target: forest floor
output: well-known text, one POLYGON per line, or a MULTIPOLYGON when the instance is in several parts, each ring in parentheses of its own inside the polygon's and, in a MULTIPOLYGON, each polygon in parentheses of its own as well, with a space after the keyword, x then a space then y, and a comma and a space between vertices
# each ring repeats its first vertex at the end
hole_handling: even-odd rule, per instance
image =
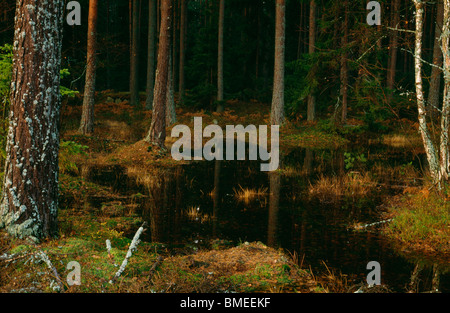
MULTIPOLYGON (((17 239, 11 240, 4 233, 0 233, 0 258, 0 292, 58 292, 63 288, 67 292, 351 292, 353 288, 345 283, 345 279, 330 274, 325 277, 317 277, 309 270, 299 266, 295 256, 289 255, 258 242, 244 243, 234 246, 226 242, 218 241, 208 243, 208 249, 198 251, 189 246, 173 247, 159 243, 141 242, 131 258, 122 276, 114 284, 109 283, 126 255, 132 236, 142 224, 134 203, 121 205, 120 196, 109 188, 88 181, 83 178, 83 169, 92 166, 121 166, 131 172, 136 171, 161 175, 167 169, 174 168, 181 164, 170 157, 170 146, 174 141, 168 127, 167 151, 151 147, 143 140, 150 125, 151 112, 133 109, 121 95, 101 94, 96 107, 95 133, 91 136, 83 136, 77 133, 81 107, 65 105, 62 114, 62 143, 60 161, 61 174, 60 179, 62 198, 59 216, 60 236, 36 245, 17 239), (68 272, 66 266, 71 261, 78 261, 82 267, 82 282, 80 286, 68 286, 65 279, 68 272), (103 206, 99 209, 87 206, 82 200, 90 196, 117 200, 119 205, 103 206), (48 255, 54 267, 61 277, 61 285, 39 256, 42 250, 48 255), (111 242, 112 248, 109 253, 104 245, 108 238, 111 242)), ((350 120, 348 130, 341 132, 329 129, 329 125, 300 122, 289 122, 280 129, 280 151, 287 151, 295 147, 334 148, 359 140, 364 135, 358 120, 350 120)), ((230 100, 223 114, 177 108, 177 124, 183 124, 193 127, 193 116, 202 116, 204 126, 216 123, 221 126, 230 125, 269 125, 269 106, 254 102, 244 104, 230 100)), ((417 143, 417 136, 411 130, 405 135, 373 136, 374 140, 385 140, 395 144, 399 142, 417 143)), ((445 246, 445 238, 438 237, 445 246)), ((448 229, 444 229, 444 235, 448 236, 448 229)), ((136 193, 135 198, 143 196, 136 193)))

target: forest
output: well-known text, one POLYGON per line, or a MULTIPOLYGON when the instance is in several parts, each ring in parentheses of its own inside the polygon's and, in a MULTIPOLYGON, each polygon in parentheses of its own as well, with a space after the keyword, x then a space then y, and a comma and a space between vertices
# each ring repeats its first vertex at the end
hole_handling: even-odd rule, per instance
MULTIPOLYGON (((160 293, 180 294, 266 293, 450 293, 450 0, 136 0, 22 1, 0 0, 0 189, 0 293, 160 293)), ((202 302, 181 302, 181 307, 194 307, 202 302)))

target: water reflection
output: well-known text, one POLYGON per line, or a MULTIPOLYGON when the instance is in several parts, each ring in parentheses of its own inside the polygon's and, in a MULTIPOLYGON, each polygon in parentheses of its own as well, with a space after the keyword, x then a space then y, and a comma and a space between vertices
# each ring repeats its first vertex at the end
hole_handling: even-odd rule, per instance
POLYGON ((299 149, 283 157, 280 172, 262 173, 259 169, 259 162, 233 161, 198 162, 172 170, 165 170, 164 174, 158 176, 142 173, 140 178, 132 177, 122 170, 116 168, 109 171, 92 170, 88 176, 92 179, 112 184, 119 192, 127 194, 140 192, 146 195, 140 204, 142 218, 148 221, 150 228, 147 240, 172 244, 206 242, 216 238, 230 240, 236 243, 244 241, 261 241, 270 246, 281 247, 295 253, 315 270, 323 269, 323 262, 334 269, 360 281, 365 281, 367 273, 366 266, 369 261, 378 261, 381 265, 383 283, 400 291, 439 287, 442 291, 449 290, 449 273, 436 265, 429 285, 420 284, 421 278, 431 265, 413 265, 403 256, 399 256, 387 241, 373 228, 362 231, 355 231, 352 225, 370 223, 378 220, 379 207, 387 192, 393 191, 376 186, 363 196, 353 194, 340 196, 338 201, 326 202, 310 196, 309 189, 323 177, 347 177, 349 172, 361 173, 366 169, 374 169, 377 165, 388 182, 398 180, 398 176, 389 176, 387 168, 413 162, 405 151, 383 151, 384 160, 377 157, 382 154, 376 151, 351 152, 355 155, 365 154, 367 161, 350 163, 342 151, 299 149), (240 202, 235 193, 240 187, 250 192, 266 191, 240 202))

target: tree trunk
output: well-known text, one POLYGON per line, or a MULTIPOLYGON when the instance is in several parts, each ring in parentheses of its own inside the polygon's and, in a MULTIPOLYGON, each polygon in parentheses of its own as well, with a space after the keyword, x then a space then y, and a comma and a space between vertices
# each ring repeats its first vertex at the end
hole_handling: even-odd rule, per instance
MULTIPOLYGON (((442 71, 436 67, 432 67, 430 82, 430 88, 427 106, 427 109, 431 117, 435 117, 439 106, 439 98, 441 81, 441 77, 442 71)), ((433 54, 433 64, 440 67, 442 66, 442 51, 439 43, 439 39, 442 33, 442 29, 444 12, 444 5, 443 0, 438 0, 437 5, 437 16, 435 28, 433 54)))
POLYGON ((274 76, 273 95, 271 109, 271 121, 272 125, 279 125, 283 124, 285 119, 284 114, 284 85, 285 63, 285 0, 276 0, 276 18, 275 41, 275 55, 274 76))
MULTIPOLYGON (((386 86, 390 91, 388 95, 388 101, 390 101, 392 97, 392 92, 394 89, 396 68, 397 66, 398 37, 398 31, 392 31, 389 47, 389 56, 387 74, 387 79, 386 86)), ((400 0, 392 0, 391 6, 392 12, 392 21, 391 28, 398 28, 399 24, 400 4, 400 0)))
POLYGON ((440 150, 440 169, 442 177, 448 180, 450 171, 449 152, 449 125, 450 103, 450 27, 450 0, 444 0, 443 17, 441 44, 441 46, 443 57, 444 89, 443 104, 442 108, 441 125, 440 150))
POLYGON ((421 135, 430 169, 432 179, 435 184, 439 184, 441 180, 439 161, 436 149, 433 143, 427 126, 426 115, 426 111, 423 88, 422 71, 422 50, 424 3, 420 0, 414 0, 416 11, 415 50, 414 60, 415 64, 415 75, 416 93, 418 109, 418 114, 419 128, 421 135))
POLYGON ((163 148, 166 136, 166 97, 168 82, 169 63, 170 45, 170 36, 172 1, 170 0, 161 1, 161 19, 159 43, 158 56, 158 60, 154 92, 153 111, 151 125, 145 141, 163 148))
POLYGON ((183 104, 184 99, 185 95, 185 78, 184 73, 185 73, 184 69, 185 65, 185 43, 187 23, 187 0, 181 0, 180 27, 180 49, 179 72, 179 104, 183 104))
MULTIPOLYGON (((342 107, 341 124, 345 124, 347 119, 348 103, 348 69, 347 58, 348 56, 346 52, 341 55, 341 68, 340 79, 341 81, 340 94, 342 101, 342 107)), ((344 3, 345 16, 344 20, 343 31, 344 34, 341 39, 341 45, 342 49, 346 50, 348 42, 348 1, 346 0, 344 3)))
POLYGON ((0 212, 0 227, 5 228, 9 234, 21 238, 29 237, 35 240, 57 234, 58 188, 59 121, 60 109, 60 71, 64 1, 42 1, 24 0, 17 1, 10 100, 11 106, 7 141, 3 191, 0 212))
MULTIPOLYGON (((315 51, 316 26, 316 20, 315 22, 316 14, 316 5, 315 0, 311 0, 310 3, 309 29, 309 46, 308 53, 312 55, 315 51)), ((314 121, 316 116, 315 110, 316 102, 316 98, 313 91, 311 92, 307 99, 307 121, 314 121)))
POLYGON ((217 107, 217 112, 221 113, 224 109, 223 105, 224 93, 223 70, 223 40, 224 22, 224 18, 225 0, 220 0, 219 22, 218 41, 218 75, 217 82, 218 86, 217 101, 218 102, 217 107))
POLYGON ((94 129, 94 115, 95 93, 96 69, 96 56, 97 18, 98 0, 90 0, 89 3, 88 31, 87 50, 87 57, 86 80, 84 92, 82 114, 79 132, 84 135, 93 133, 94 129))
POLYGON ((168 70, 167 90, 166 95, 166 125, 169 126, 175 124, 177 120, 176 119, 176 112, 174 94, 174 87, 173 64, 172 55, 169 55, 168 70))
POLYGON ((148 39, 147 70, 146 101, 146 109, 151 111, 153 102, 153 95, 155 80, 155 55, 156 23, 156 0, 149 0, 149 26, 148 39))
POLYGON ((139 73, 138 67, 139 59, 139 0, 133 0, 132 17, 132 40, 131 53, 130 76, 130 104, 134 106, 139 106, 139 85, 138 81, 139 73))

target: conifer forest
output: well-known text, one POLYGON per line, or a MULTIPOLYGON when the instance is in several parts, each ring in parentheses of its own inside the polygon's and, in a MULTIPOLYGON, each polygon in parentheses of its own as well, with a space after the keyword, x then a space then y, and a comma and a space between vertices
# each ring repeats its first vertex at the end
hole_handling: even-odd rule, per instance
POLYGON ((297 298, 277 298, 280 294, 381 293, 449 293, 450 285, 450 0, 44 0, 0 0, 0 293, 107 293, 172 294, 166 308, 202 310, 256 308, 267 310, 297 298))

